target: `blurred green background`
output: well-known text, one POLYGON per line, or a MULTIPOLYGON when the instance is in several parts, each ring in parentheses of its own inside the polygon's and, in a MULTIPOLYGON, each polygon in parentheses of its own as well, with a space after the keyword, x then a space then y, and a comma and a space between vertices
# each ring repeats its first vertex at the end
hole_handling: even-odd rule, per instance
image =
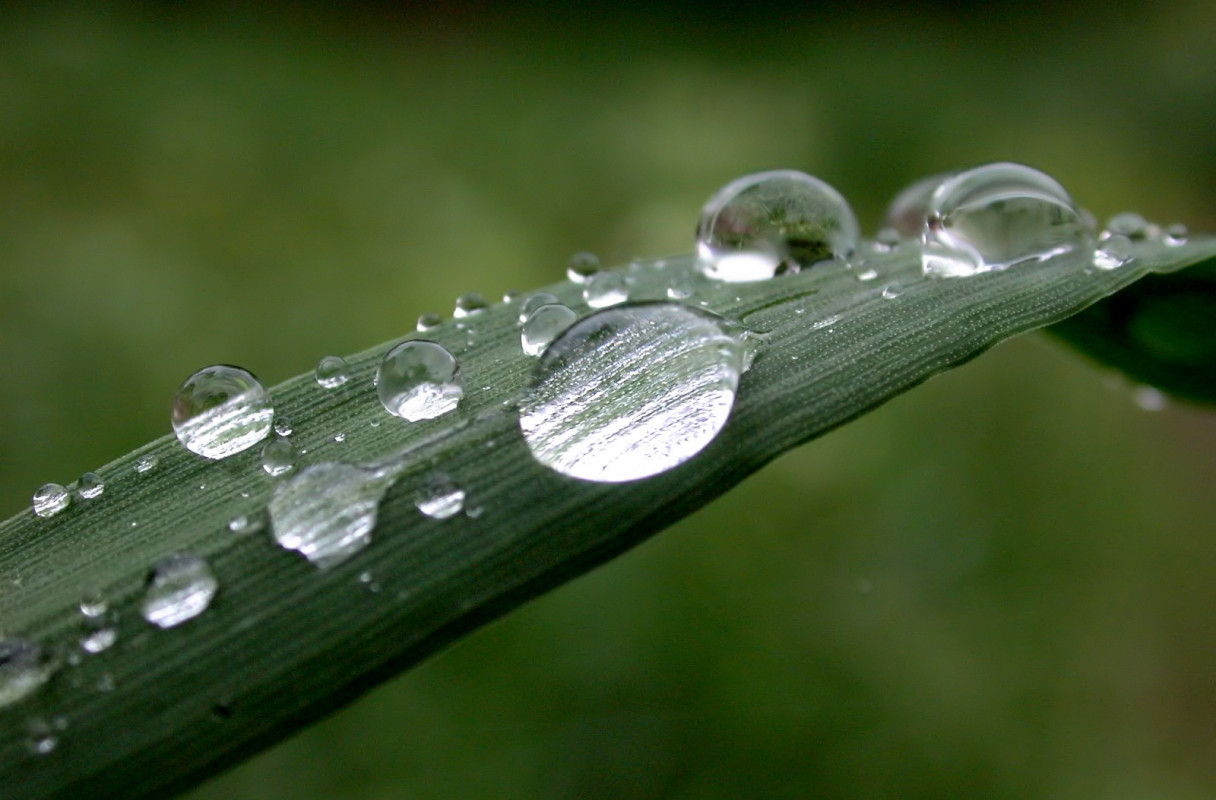
MULTIPOLYGON (((1101 220, 1123 209, 1216 232, 1216 4, 1093 4, 1028 17, 1014 5, 908 4, 777 12, 772 7, 686 4, 566 11, 452 3, 407 11, 366 4, 335 12, 308 4, 182 11, 141 5, 5 7, 0 13, 0 514, 18 513, 42 482, 66 482, 167 431, 169 399, 180 380, 204 364, 240 363, 271 384, 311 368, 322 354, 353 352, 408 331, 421 311, 449 311, 456 294, 532 288, 558 279, 570 252, 592 249, 609 263, 688 250, 699 205, 726 180, 758 168, 799 167, 837 186, 872 233, 890 196, 921 175, 996 160, 1022 160, 1055 176, 1101 220)), ((732 493, 628 555, 512 614, 275 749, 198 788, 191 800, 258 798, 1085 798, 1186 800, 1216 796, 1216 415, 1176 405, 1148 414, 1098 370, 1039 334, 1014 341, 774 463, 732 493)))

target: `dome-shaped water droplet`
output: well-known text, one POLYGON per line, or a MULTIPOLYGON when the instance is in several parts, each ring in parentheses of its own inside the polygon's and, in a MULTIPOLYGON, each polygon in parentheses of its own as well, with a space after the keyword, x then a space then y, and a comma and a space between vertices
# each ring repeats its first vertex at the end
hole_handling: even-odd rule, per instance
POLYGON ((94 620, 99 618, 105 614, 108 610, 108 604, 101 592, 93 591, 84 595, 80 600, 78 606, 82 615, 88 619, 94 620))
POLYGON ((222 459, 252 447, 271 433, 274 412, 264 388, 251 373, 233 366, 219 365, 206 368, 195 373, 182 384, 174 399, 171 416, 173 428, 179 441, 192 452, 210 459, 222 459))
POLYGON ((956 173, 940 173, 917 180, 898 193, 887 208, 880 233, 884 233, 883 243, 891 245, 898 244, 900 237, 920 239, 931 211, 933 194, 939 185, 956 173))
POLYGON ((456 360, 445 348, 434 342, 423 340, 411 340, 396 346, 386 354, 377 371, 377 393, 386 411, 410 421, 418 421, 432 419, 455 409, 463 396, 462 382, 456 360))
POLYGON ((586 252, 577 252, 570 257, 567 267, 567 276, 570 281, 577 283, 584 283, 601 269, 600 259, 594 253, 586 252))
POLYGON ((434 519, 441 520, 449 518, 459 513, 463 508, 466 492, 447 475, 435 474, 427 478, 415 494, 415 505, 422 514, 434 519))
POLYGON ((1148 237, 1150 225, 1143 216, 1135 212, 1122 212, 1111 217, 1106 226, 1106 230, 1111 234, 1120 234, 1131 240, 1143 239, 1148 237))
POLYGON ((557 304, 561 304, 561 302, 554 294, 543 292, 538 292, 525 299, 520 308, 519 322, 524 324, 535 310, 544 305, 557 304))
POLYGON ((417 318, 416 328, 419 332, 428 331, 442 324, 443 320, 439 314, 432 312, 425 312, 417 318))
POLYGON ((577 320, 577 314, 566 306, 555 303, 540 306, 532 312, 521 331, 521 343, 523 351, 528 355, 537 356, 562 332, 577 320))
POLYGON ((285 438, 276 438, 267 443, 263 448, 261 454, 261 462, 263 470, 269 475, 277 477, 289 472, 294 466, 295 456, 295 449, 289 440, 285 438))
POLYGON ((457 298, 454 309, 453 316, 457 318, 463 318, 482 311, 489 307, 489 303, 483 295, 474 292, 465 294, 457 298))
POLYGON ((231 519, 227 525, 228 530, 235 534, 242 535, 256 532, 265 528, 267 520, 266 512, 259 512, 239 515, 231 519))
POLYGON ((337 462, 325 462, 308 467, 277 488, 269 504, 273 535, 280 546, 298 552, 319 568, 327 568, 345 560, 368 544, 375 526, 379 503, 392 478, 384 473, 337 462))
POLYGON ((87 472, 77 481, 77 491, 80 497, 87 500, 96 498, 104 492, 105 485, 101 478, 94 472, 87 472))
POLYGON ((80 648, 90 654, 98 654, 108 649, 117 641, 118 635, 117 630, 112 627, 102 627, 83 636, 80 641, 80 648))
POLYGON ((593 308, 603 308, 624 303, 628 298, 628 286, 625 276, 619 272, 609 271, 602 271, 587 278, 584 284, 583 296, 586 303, 593 308))
POLYGON ((1068 194, 1055 180, 1043 173, 1020 164, 996 163, 963 172, 946 179, 934 190, 923 235, 925 247, 923 265, 925 273, 947 277, 960 277, 1005 268, 1024 262, 1042 261, 1072 250, 1088 250, 1092 245, 1091 235, 1068 194))
POLYGON ((629 304, 599 311, 572 325, 546 349, 520 407, 520 426, 531 453, 542 464, 568 476, 592 481, 619 482, 649 477, 679 465, 703 449, 715 438, 729 417, 744 359, 744 345, 729 323, 714 315, 673 302, 629 304))
POLYGON ((1112 234, 1102 239, 1094 253, 1093 264, 1101 270, 1110 270, 1115 269, 1129 262, 1133 254, 1133 246, 1131 241, 1127 236, 1120 234, 1112 234))
POLYGON ((320 359, 315 370, 316 381, 322 387, 328 389, 335 389, 345 384, 349 379, 349 369, 346 361, 342 357, 329 355, 320 359))
POLYGON ((32 496, 32 508, 36 515, 44 518, 54 516, 66 508, 70 503, 70 494, 66 488, 56 483, 48 483, 39 488, 32 496))
POLYGON ((745 176, 728 184, 711 197, 702 210, 697 229, 697 266, 710 278, 731 282, 765 280, 783 271, 796 271, 823 260, 848 257, 856 249, 859 238, 858 224, 848 204, 836 190, 817 178, 792 170, 781 170, 745 176))
POLYGON ((1188 229, 1186 225, 1181 223, 1175 223, 1168 226, 1164 232, 1164 241, 1167 245, 1174 246, 1185 244, 1188 238, 1188 229))
POLYGON ((155 563, 150 570, 145 595, 141 607, 141 614, 147 622, 165 629, 180 625, 198 616, 207 609, 219 588, 218 582, 206 562, 201 558, 185 553, 179 553, 164 558, 155 563))
POLYGON ((292 435, 294 431, 292 422, 287 416, 277 415, 276 416, 273 428, 275 434, 281 437, 288 437, 292 435))
POLYGON ((149 472, 158 465, 159 461, 157 456, 153 454, 147 454, 139 458, 135 466, 136 472, 141 474, 149 472))
POLYGON ((42 685, 49 678, 53 671, 40 646, 27 640, 11 638, 0 640, 0 707, 8 706, 30 695, 42 685))
POLYGON ((901 285, 897 282, 888 283, 883 289, 882 294, 883 299, 891 300, 897 298, 901 295, 903 290, 901 285))

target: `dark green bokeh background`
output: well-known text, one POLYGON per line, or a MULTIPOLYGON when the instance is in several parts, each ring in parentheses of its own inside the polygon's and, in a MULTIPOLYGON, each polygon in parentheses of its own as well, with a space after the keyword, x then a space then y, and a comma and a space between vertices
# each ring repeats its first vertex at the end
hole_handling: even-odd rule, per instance
MULTIPOLYGON (((312 367, 321 355, 354 351, 404 333, 423 310, 448 311, 457 293, 531 288, 557 279, 570 252, 590 248, 610 263, 688 250, 699 204, 727 179, 758 169, 795 166, 827 179, 849 198, 868 232, 898 188, 927 173, 996 160, 1022 160, 1054 175, 1101 218, 1132 207, 1155 219, 1216 231, 1216 5, 1198 2, 1144 6, 1093 4, 1058 16, 1014 17, 1011 8, 911 5, 779 15, 749 6, 581 10, 576 16, 453 5, 393 13, 372 5, 337 14, 306 5, 249 16, 128 6, 0 10, 0 514, 20 512, 38 484, 64 482, 168 431, 168 399, 182 378, 210 362, 241 363, 270 384, 312 367)), ((283 745, 200 788, 191 798, 938 798, 1205 798, 1216 795, 1216 498, 1216 416, 1178 405, 1150 415, 1088 364, 1039 335, 1012 342, 775 463, 721 500, 627 556, 513 614, 283 745)))

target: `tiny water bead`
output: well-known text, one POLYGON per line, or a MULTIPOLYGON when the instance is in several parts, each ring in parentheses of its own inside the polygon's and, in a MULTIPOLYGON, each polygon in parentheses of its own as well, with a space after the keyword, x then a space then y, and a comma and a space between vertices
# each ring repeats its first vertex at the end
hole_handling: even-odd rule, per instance
POLYGON ((554 303, 541 306, 535 309, 524 324, 521 333, 521 345, 525 354, 538 357, 553 340, 577 320, 577 314, 565 305, 554 303))
POLYGON ((105 651, 116 643, 118 636, 117 630, 112 627, 102 627, 82 637, 80 641, 80 647, 87 653, 94 655, 105 651))
POLYGON ((349 379, 349 369, 346 361, 342 357, 329 355, 320 359, 315 370, 316 381, 322 387, 328 389, 336 389, 347 383, 349 379))
POLYGON ((619 272, 603 271, 588 277, 584 284, 583 297, 588 306, 595 308, 603 308, 619 304, 628 300, 628 286, 625 276, 619 272))
POLYGON ((141 608, 141 614, 146 621, 163 629, 176 627, 198 616, 208 608, 219 588, 219 584, 207 563, 199 557, 185 553, 178 553, 161 559, 153 565, 149 573, 145 595, 141 608))
POLYGON ((697 228, 696 243, 697 266, 707 276, 716 280, 731 282, 766 280, 784 271, 797 271, 817 262, 834 258, 848 258, 859 243, 859 227, 851 208, 837 191, 819 179, 794 170, 780 170, 747 175, 728 184, 711 197, 702 210, 697 228))
POLYGON ((147 454, 139 458, 135 466, 135 471, 141 474, 149 472, 159 464, 159 458, 153 454, 147 454))
POLYGON ((437 327, 442 324, 443 320, 439 314, 432 312, 425 312, 418 317, 416 324, 416 330, 420 332, 425 332, 437 327))
POLYGON ((44 684, 54 671, 39 645, 24 639, 9 638, 0 640, 0 707, 8 706, 27 697, 44 684))
POLYGON ((32 507, 35 514, 40 517, 47 518, 52 517, 69 506, 71 498, 70 494, 64 486, 54 483, 48 483, 39 488, 32 496, 32 507))
POLYGON ((858 280, 865 282, 875 280, 878 276, 878 272, 871 268, 862 271, 857 274, 858 280))
POLYGON ((462 295, 456 299, 453 316, 457 318, 463 318, 485 310, 489 305, 488 301, 483 295, 474 292, 462 295))
POLYGON ((1094 253, 1093 262, 1096 267, 1103 270, 1113 270, 1129 262, 1133 254, 1133 245, 1130 239, 1122 234, 1113 234, 1102 239, 1094 253))
POLYGON ((728 321, 701 310, 670 302, 646 302, 614 307, 594 313, 570 327, 545 350, 520 406, 519 425, 530 451, 541 464, 570 477, 599 482, 624 482, 652 476, 685 462, 713 441, 729 417, 745 358, 745 346, 728 321))
POLYGON ((257 532, 265 528, 267 520, 265 512, 255 512, 257 513, 239 515, 233 518, 227 523, 227 527, 230 532, 241 535, 257 532))
POLYGON ((293 425, 291 421, 287 416, 277 415, 273 427, 275 434, 281 437, 288 437, 292 435, 294 431, 293 425))
POLYGON ((90 592, 80 599, 78 606, 81 613, 87 619, 97 619, 103 616, 109 609, 108 603, 100 592, 90 592))
POLYGON ((570 281, 577 283, 584 283, 592 276, 599 272, 601 265, 599 258, 593 253, 587 252, 578 252, 571 256, 567 265, 567 276, 570 281))
POLYGON ((447 519, 457 514, 463 509, 466 493, 456 482, 446 475, 436 474, 429 477, 415 493, 415 505, 422 514, 433 519, 440 520, 447 519))
POLYGON ((264 388, 250 372, 233 366, 217 365, 196 372, 182 384, 174 399, 171 416, 173 428, 178 439, 187 450, 203 457, 216 460, 226 458, 249 448, 265 439, 271 432, 274 412, 264 388))
POLYGON ((1113 216, 1106 225, 1106 230, 1111 234, 1120 234, 1131 240, 1148 238, 1151 227, 1147 220, 1141 215, 1135 212, 1123 212, 1113 216))
POLYGON ((283 548, 298 552, 319 568, 327 568, 340 563, 368 545, 376 522, 380 500, 391 482, 391 476, 386 473, 338 462, 325 462, 308 467, 276 489, 268 507, 274 539, 283 548))
POLYGON ((1020 263, 1041 261, 1075 250, 1085 251, 1092 247, 1092 236, 1080 213, 1065 190, 1050 176, 1021 164, 995 163, 969 170, 947 178, 934 190, 923 234, 924 251, 923 268, 926 274, 942 277, 963 277, 1006 268, 1020 263))
POLYGON ((1184 245, 1187 241, 1189 232, 1187 226, 1181 223, 1175 223, 1170 225, 1165 229, 1164 236, 1164 241, 1167 245, 1174 246, 1184 245))
POLYGON ((901 284, 897 282, 892 282, 883 287, 882 294, 883 299, 890 300, 898 298, 903 292, 901 284))
POLYGON ((95 473, 91 472, 87 472, 77 481, 77 491, 81 499, 90 500, 100 496, 104 492, 105 486, 101 478, 95 473))
POLYGON ((295 455, 295 449, 287 438, 276 438, 267 443, 263 448, 261 454, 261 462, 263 470, 272 477, 280 476, 288 472, 294 467, 295 455))
POLYGON ((561 302, 554 294, 543 292, 538 292, 525 299, 521 306, 519 318, 520 324, 525 323, 534 311, 544 305, 556 304, 560 306, 561 302))
POLYGON ((378 369, 376 386, 379 399, 386 410, 411 422, 432 419, 454 410, 463 396, 462 381, 456 359, 442 345, 426 340, 411 340, 396 346, 385 355, 378 369))

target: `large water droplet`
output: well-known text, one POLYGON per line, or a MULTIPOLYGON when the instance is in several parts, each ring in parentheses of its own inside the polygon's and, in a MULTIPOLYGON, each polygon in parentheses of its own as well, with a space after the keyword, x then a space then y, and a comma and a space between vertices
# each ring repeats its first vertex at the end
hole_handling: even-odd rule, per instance
POLYGON ((206 562, 201 558, 185 553, 180 553, 165 557, 154 564, 149 573, 145 596, 141 608, 141 614, 147 622, 165 629, 180 625, 198 616, 207 609, 219 588, 218 582, 206 562))
POLYGON ((27 640, 11 638, 0 640, 0 707, 8 706, 30 695, 48 679, 53 671, 40 646, 27 640))
POLYGON ((95 472, 87 472, 77 481, 77 491, 81 499, 90 500, 100 496, 104 492, 105 486, 101 478, 95 472))
POLYGON ((56 483, 48 483, 39 488, 32 496, 32 508, 36 515, 44 518, 54 516, 66 508, 70 503, 70 494, 66 488, 56 483))
POLYGON ((463 508, 466 492, 447 475, 435 474, 426 479, 415 495, 415 505, 422 514, 434 519, 441 520, 449 518, 459 513, 463 508))
POLYGON ((728 184, 711 197, 702 210, 697 230, 697 265, 710 278, 732 282, 765 280, 783 271, 797 271, 821 260, 847 257, 856 249, 859 238, 858 223, 848 204, 836 190, 817 178, 792 170, 781 170, 745 176, 728 184))
POLYGON ((320 359, 315 370, 316 381, 322 387, 328 389, 335 389, 345 384, 349 379, 349 369, 346 361, 338 356, 329 355, 320 359))
POLYGON ((1133 246, 1131 241, 1127 236, 1120 234, 1114 234, 1105 237, 1094 252, 1093 264, 1101 270, 1110 270, 1118 268, 1131 260, 1133 253, 1133 246))
POLYGON ((379 503, 392 478, 386 473, 337 462, 326 462, 307 467, 276 490, 269 504, 273 535, 280 546, 300 553, 319 568, 327 568, 345 560, 368 544, 375 526, 379 503))
POLYGON ((570 257, 567 267, 567 276, 570 281, 577 283, 584 283, 601 269, 601 263, 599 259, 594 253, 586 252, 577 252, 570 257))
POLYGON ((377 371, 377 391, 384 408, 393 414, 410 421, 418 421, 432 419, 455 409, 463 396, 462 382, 456 360, 445 348, 434 342, 423 340, 411 340, 396 346, 386 354, 377 371))
POLYGON ((294 447, 287 438, 276 438, 266 444, 261 453, 261 463, 264 471, 268 474, 275 477, 280 476, 288 472, 294 467, 295 453, 294 447))
POLYGON ((233 366, 219 365, 206 368, 195 373, 182 384, 174 399, 171 416, 174 431, 181 444, 192 452, 210 459, 223 459, 254 446, 268 436, 272 428, 274 412, 264 388, 251 373, 233 366))
POLYGON ((566 306, 556 303, 543 305, 534 310, 525 323, 521 332, 521 343, 523 351, 528 355, 537 356, 562 332, 577 320, 577 314, 566 306))
POLYGON ((603 308, 624 303, 629 298, 627 281, 624 275, 618 272, 608 271, 603 271, 589 277, 584 284, 583 296, 586 303, 593 308, 603 308))
POLYGON ((649 477, 675 467, 699 452, 715 438, 730 414, 744 360, 744 345, 729 323, 715 315, 675 303, 659 302, 624 305, 599 311, 573 325, 547 348, 520 408, 520 428, 533 455, 540 463, 568 476, 592 481, 619 482, 649 477))
POLYGON ((960 277, 1005 268, 1023 262, 1041 261, 1075 249, 1087 250, 1093 245, 1090 232, 1068 194, 1054 179, 1032 168, 1012 163, 995 163, 957 174, 944 180, 933 193, 923 236, 925 247, 923 265, 925 273, 948 277, 960 277))

